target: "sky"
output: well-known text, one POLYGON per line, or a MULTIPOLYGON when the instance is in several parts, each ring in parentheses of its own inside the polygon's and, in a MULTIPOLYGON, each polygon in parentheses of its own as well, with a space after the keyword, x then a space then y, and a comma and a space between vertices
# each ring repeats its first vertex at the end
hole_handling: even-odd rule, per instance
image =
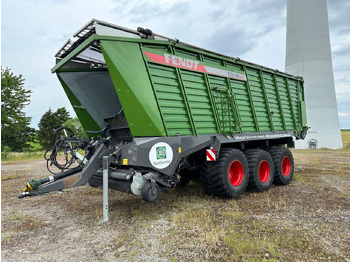
MULTIPOLYGON (((72 116, 76 116, 55 74, 51 74, 50 70, 55 64, 54 55, 72 35, 93 18, 116 24, 133 29, 140 27, 149 28, 156 33, 207 49, 243 59, 252 62, 283 71, 285 62, 286 28, 286 0, 157 0, 93 0, 2 0, 1 7, 1 66, 11 68, 14 74, 22 74, 25 81, 25 88, 32 90, 31 103, 25 109, 26 115, 32 117, 31 126, 35 128, 43 114, 50 108, 55 111, 58 107, 66 107, 72 116)), ((335 83, 340 123, 340 127, 344 129, 350 129, 350 0, 328 0, 329 21, 335 83)))

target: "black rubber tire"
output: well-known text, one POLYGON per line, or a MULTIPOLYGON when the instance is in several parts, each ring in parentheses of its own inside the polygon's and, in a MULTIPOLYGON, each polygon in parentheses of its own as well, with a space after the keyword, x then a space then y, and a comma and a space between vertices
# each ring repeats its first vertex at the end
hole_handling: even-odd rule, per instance
POLYGON ((157 184, 155 184, 155 191, 153 195, 152 190, 152 184, 149 182, 148 182, 144 184, 141 190, 141 195, 144 201, 145 200, 147 202, 152 203, 158 200, 160 191, 159 188, 157 184))
POLYGON ((180 182, 178 184, 179 187, 186 187, 191 181, 187 176, 185 177, 181 177, 180 182))
POLYGON ((294 169, 294 161, 293 156, 291 152, 288 148, 276 146, 271 148, 270 149, 270 153, 272 157, 274 164, 274 183, 277 185, 286 185, 290 183, 293 177, 294 169), (289 162, 288 164, 288 161, 283 162, 286 156, 287 159, 288 158, 289 162))
POLYGON ((245 156, 240 150, 231 148, 221 148, 219 156, 217 161, 204 163, 201 167, 200 174, 200 179, 204 187, 206 193, 216 196, 226 198, 236 198, 240 196, 245 190, 247 186, 249 178, 249 171, 248 164, 247 160, 245 156), (230 176, 229 172, 230 168, 234 162, 242 167, 239 177, 240 182, 235 185, 230 182, 230 176))
POLYGON ((96 188, 97 187, 102 187, 102 183, 101 181, 103 180, 98 179, 93 176, 88 180, 88 184, 92 187, 96 188))
POLYGON ((192 181, 199 181, 200 174, 200 170, 198 167, 197 169, 191 170, 187 169, 180 172, 180 181, 178 185, 181 187, 185 187, 186 186, 192 181))
POLYGON ((249 165, 249 181, 248 186, 249 190, 257 192, 262 192, 268 190, 271 186, 273 182, 274 172, 274 167, 273 160, 271 156, 267 151, 260 149, 250 149, 245 152, 249 165))

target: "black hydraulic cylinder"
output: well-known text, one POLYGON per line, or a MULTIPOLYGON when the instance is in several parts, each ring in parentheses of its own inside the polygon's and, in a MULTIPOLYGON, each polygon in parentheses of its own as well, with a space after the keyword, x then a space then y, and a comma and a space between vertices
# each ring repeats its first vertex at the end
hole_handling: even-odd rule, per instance
POLYGON ((56 174, 51 177, 47 177, 47 178, 40 179, 41 184, 43 184, 51 181, 55 181, 62 178, 67 177, 67 176, 75 174, 82 171, 82 168, 79 166, 76 167, 70 170, 56 174))
MULTIPOLYGON (((131 187, 132 180, 124 181, 126 180, 112 179, 108 179, 108 186, 109 188, 114 190, 123 192, 127 193, 132 194, 131 187)), ((95 175, 90 178, 90 184, 92 184, 96 186, 102 186, 103 184, 103 178, 95 175)))

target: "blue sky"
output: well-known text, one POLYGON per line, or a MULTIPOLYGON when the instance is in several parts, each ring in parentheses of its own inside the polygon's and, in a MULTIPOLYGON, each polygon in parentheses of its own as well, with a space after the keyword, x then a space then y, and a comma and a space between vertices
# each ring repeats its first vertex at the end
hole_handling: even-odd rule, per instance
MULTIPOLYGON (((208 49, 284 71, 285 53, 286 1, 276 0, 230 0, 210 0, 194 1, 182 0, 178 1, 164 0, 155 1, 147 0, 102 0, 96 1, 88 0, 82 1, 74 0, 2 0, 1 15, 1 65, 12 69, 15 74, 22 74, 25 79, 25 88, 32 90, 31 103, 25 110, 27 115, 32 117, 32 126, 36 128, 41 117, 50 107, 53 111, 60 107, 66 107, 73 117, 74 112, 55 75, 50 73, 50 69, 55 65, 54 55, 73 34, 90 20, 94 18, 135 29, 139 26, 149 28, 157 33, 208 49)), ((344 0, 333 0, 328 2, 331 41, 335 82, 340 122, 341 128, 350 129, 350 23, 348 18, 350 11, 350 1, 344 0)))

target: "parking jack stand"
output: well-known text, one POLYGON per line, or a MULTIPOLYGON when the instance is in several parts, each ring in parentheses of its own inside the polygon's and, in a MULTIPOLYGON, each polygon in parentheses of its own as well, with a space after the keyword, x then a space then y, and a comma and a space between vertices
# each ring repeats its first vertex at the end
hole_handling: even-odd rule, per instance
POLYGON ((103 218, 100 222, 102 223, 107 222, 109 221, 108 208, 108 171, 109 169, 108 156, 104 156, 103 159, 103 218))

